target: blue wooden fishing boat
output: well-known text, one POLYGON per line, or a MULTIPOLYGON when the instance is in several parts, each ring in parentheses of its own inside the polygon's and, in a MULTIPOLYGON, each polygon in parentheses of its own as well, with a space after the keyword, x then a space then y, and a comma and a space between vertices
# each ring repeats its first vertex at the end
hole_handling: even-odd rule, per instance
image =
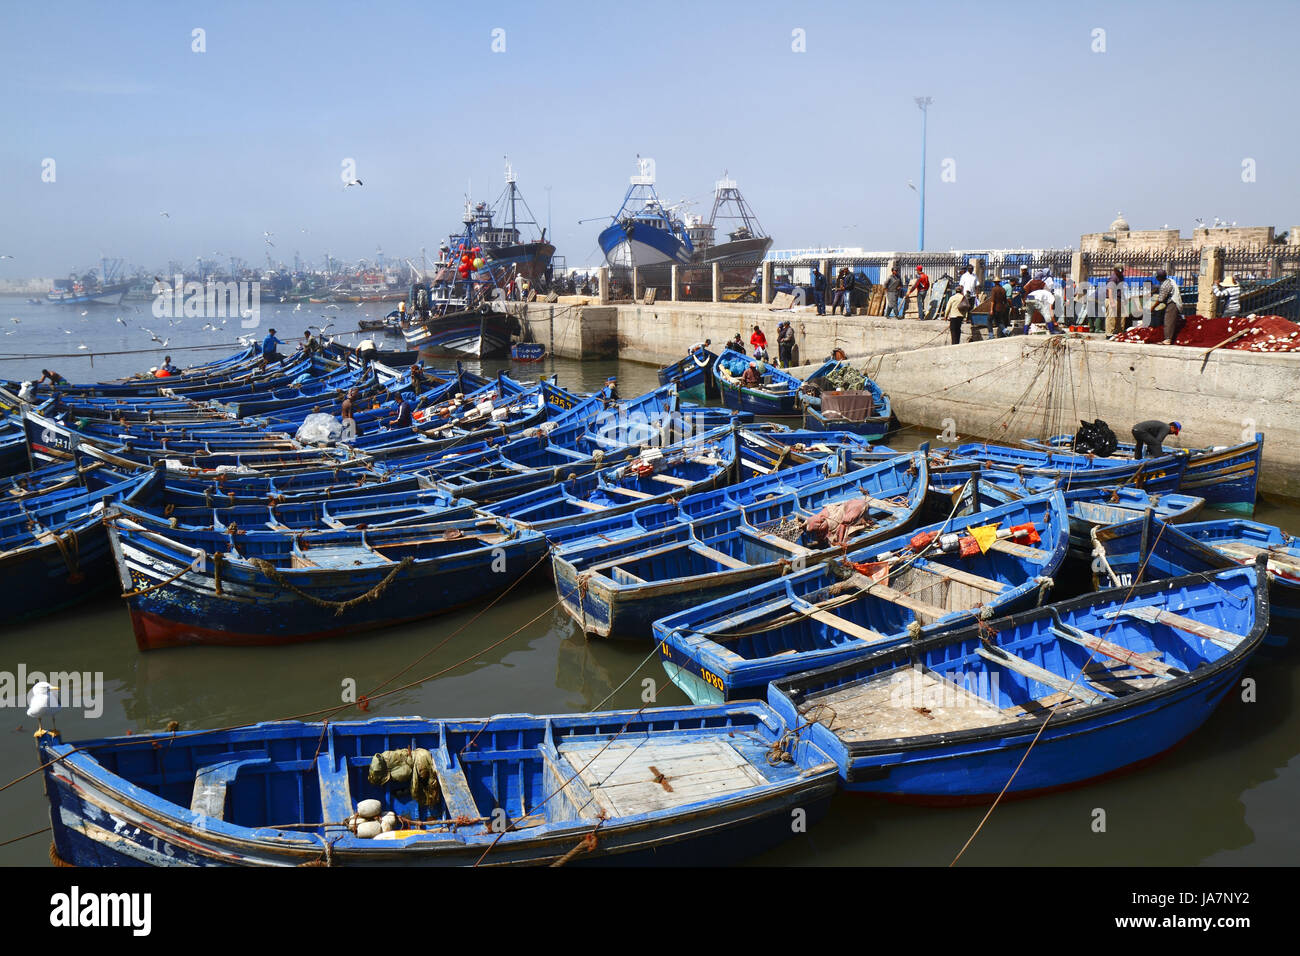
MULTIPOLYGON (((1203 498, 1215 509, 1250 515, 1254 512, 1264 439, 1263 432, 1256 432, 1253 439, 1235 445, 1190 449, 1186 468, 1182 478, 1180 490, 1203 498)), ((1074 436, 1060 435, 1043 442, 1025 441, 1026 445, 1047 450, 1072 449, 1074 436)), ((1122 441, 1109 459, 1133 460, 1136 446, 1122 441)))
MULTIPOLYGON (((1190 495, 1150 493, 1138 488, 1114 486, 1078 487, 1062 491, 1070 520, 1070 556, 1078 560, 1089 561, 1093 551, 1092 528, 1128 521, 1149 511, 1166 522, 1186 522, 1198 515, 1205 503, 1204 499, 1190 495)), ((958 513, 970 514, 988 506, 1051 491, 1057 486, 1058 479, 1022 478, 1014 473, 993 470, 977 473, 959 493, 958 513)), ((946 514, 950 507, 942 508, 946 514)))
POLYGON ((949 449, 938 449, 931 452, 931 483, 935 488, 951 492, 961 487, 977 472, 983 470, 1010 470, 1023 477, 1055 478, 1062 489, 1096 486, 1134 486, 1150 492, 1173 492, 1179 490, 1187 463, 1187 454, 1183 452, 1138 461, 1120 462, 1084 455, 1005 446, 992 443, 968 443, 949 449))
POLYGON ((775 365, 753 359, 728 347, 718 357, 714 363, 712 372, 723 403, 729 409, 749 412, 763 416, 797 416, 800 411, 800 390, 803 385, 801 380, 775 365), (745 370, 752 366, 757 369, 760 379, 757 384, 745 385, 742 380, 745 370))
POLYGON ((657 502, 612 515, 602 516, 577 526, 553 528, 547 532, 553 548, 570 545, 605 543, 639 535, 676 523, 684 523, 721 514, 732 509, 745 509, 763 501, 778 499, 819 483, 836 473, 837 462, 823 458, 778 470, 757 470, 744 445, 742 432, 742 469, 755 471, 754 476, 734 484, 694 493, 679 499, 657 502))
POLYGON ((791 815, 801 810, 810 824, 822 816, 836 787, 837 768, 816 746, 791 735, 765 703, 548 716, 515 714, 475 719, 378 718, 362 722, 271 722, 227 730, 145 734, 65 743, 55 734, 42 734, 37 744, 50 806, 54 856, 81 866, 367 866, 610 864, 715 865, 744 858, 792 837, 791 815), (374 827, 355 822, 365 800, 379 803, 374 827), (414 765, 403 785, 390 781, 390 768, 414 765))
POLYGON ((1208 572, 1252 562, 1258 557, 1266 556, 1271 610, 1269 633, 1265 643, 1274 647, 1292 647, 1300 643, 1300 546, 1293 537, 1273 526, 1237 518, 1172 525, 1151 514, 1093 530, 1095 587, 1126 587, 1149 580, 1208 572))
POLYGON ((1263 569, 1241 568, 1148 583, 1127 591, 1102 592, 938 635, 774 682, 768 700, 787 722, 836 759, 844 788, 902 801, 947 804, 989 800, 1002 793, 1020 797, 1077 785, 1143 764, 1171 749, 1202 725, 1225 695, 1234 689, 1263 638, 1269 619, 1268 589, 1259 585, 1263 569))
POLYGON ((863 376, 860 386, 847 389, 836 387, 836 380, 827 378, 838 370, 851 368, 847 361, 828 363, 806 380, 801 391, 804 428, 813 431, 830 431, 847 432, 858 435, 870 442, 882 440, 894 425, 892 404, 889 398, 873 380, 863 376))
POLYGON ((1068 519, 1062 494, 1055 492, 929 526, 916 533, 881 541, 837 559, 657 620, 653 627, 663 665, 673 681, 696 703, 762 697, 768 682, 993 616, 1041 603, 1067 553, 1068 519))
POLYGON ((653 620, 773 578, 904 530, 914 521, 925 497, 926 477, 924 454, 916 454, 854 471, 778 497, 770 497, 748 507, 734 506, 719 514, 613 541, 589 539, 552 550, 552 567, 562 608, 589 634, 643 639, 651 637, 653 620), (821 537, 808 527, 821 513, 823 517, 821 537), (859 510, 850 518, 845 517, 845 507, 856 505, 859 510))
POLYGON ((147 499, 160 478, 154 474, 146 474, 112 482, 94 490, 68 489, 20 501, 21 507, 0 518, 0 571, 6 586, 5 617, 12 621, 45 615, 72 605, 99 592, 112 581, 112 562, 103 522, 105 508, 118 501, 133 501, 147 499))
POLYGON ((678 361, 659 370, 658 379, 661 385, 676 384, 682 398, 697 401, 719 397, 718 387, 713 374, 713 367, 718 355, 705 347, 690 353, 678 361))
POLYGON ((206 644, 231 645, 283 644, 345 635, 435 615, 502 591, 537 566, 547 550, 544 537, 506 520, 486 518, 361 530, 287 531, 172 527, 165 517, 120 504, 109 522, 109 537, 139 650, 206 644))
POLYGON ((551 486, 511 497, 485 507, 483 512, 518 522, 531 529, 549 534, 558 529, 572 530, 596 520, 712 488, 733 478, 738 461, 734 427, 724 426, 662 449, 651 448, 625 462, 582 477, 573 476, 551 486))

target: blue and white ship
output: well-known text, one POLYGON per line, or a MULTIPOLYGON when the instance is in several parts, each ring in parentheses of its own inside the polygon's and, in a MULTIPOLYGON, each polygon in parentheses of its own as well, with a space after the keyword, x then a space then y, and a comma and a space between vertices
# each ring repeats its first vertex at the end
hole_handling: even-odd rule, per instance
POLYGON ((638 174, 630 177, 630 185, 620 209, 613 217, 613 222, 598 235, 598 241, 607 261, 612 267, 626 269, 690 263, 694 249, 683 221, 661 202, 654 188, 653 160, 638 158, 638 174))

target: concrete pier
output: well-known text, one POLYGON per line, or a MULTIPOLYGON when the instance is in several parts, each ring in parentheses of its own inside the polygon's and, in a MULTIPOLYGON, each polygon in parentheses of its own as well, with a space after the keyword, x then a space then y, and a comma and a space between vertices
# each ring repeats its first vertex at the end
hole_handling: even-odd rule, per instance
POLYGON ((690 345, 709 337, 718 349, 737 332, 747 345, 754 324, 759 324, 772 342, 778 321, 791 320, 796 334, 795 364, 817 365, 837 346, 874 378, 893 400, 895 412, 904 423, 935 428, 936 434, 950 426, 964 439, 1013 440, 1034 435, 1047 416, 1056 415, 1061 431, 1074 431, 1080 419, 1105 419, 1123 441, 1134 423, 1145 419, 1180 420, 1184 427, 1179 442, 1198 447, 1238 444, 1260 430, 1266 434, 1260 490, 1300 500, 1300 354, 1239 352, 1220 348, 1206 357, 1202 350, 1175 346, 1122 344, 1088 336, 1027 336, 950 346, 947 322, 816 315, 812 310, 778 311, 750 304, 687 303, 596 305, 587 299, 568 297, 555 304, 532 303, 521 318, 536 339, 558 356, 579 359, 624 359, 663 366, 679 359, 690 345))

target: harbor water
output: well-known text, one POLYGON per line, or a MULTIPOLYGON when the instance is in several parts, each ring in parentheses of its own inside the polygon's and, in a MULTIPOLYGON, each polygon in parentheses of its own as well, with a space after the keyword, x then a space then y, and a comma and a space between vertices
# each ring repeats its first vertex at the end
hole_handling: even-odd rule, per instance
MULTIPOLYGON (((651 644, 586 638, 560 607, 544 569, 499 600, 410 624, 338 640, 276 647, 201 647, 138 653, 124 605, 111 593, 59 614, 5 629, 0 671, 75 671, 103 676, 99 716, 65 709, 56 721, 66 740, 163 729, 174 719, 182 729, 210 728, 311 713, 340 704, 351 688, 362 694, 410 667, 389 686, 430 679, 369 703, 369 715, 473 716, 521 712, 548 713, 688 702, 668 680, 651 644)), ((1293 654, 1254 659, 1247 672, 1254 686, 1229 696, 1204 727, 1177 749, 1148 767, 1075 790, 1000 805, 961 859, 964 865, 1285 865, 1300 862, 1300 834, 1290 823, 1300 792, 1300 670, 1293 654)), ((157 320, 146 302, 85 309, 29 304, 24 297, 0 297, 0 324, 7 333, 0 348, 0 378, 23 381, 51 368, 73 382, 99 381, 147 370, 168 354, 182 367, 231 353, 239 333, 261 338, 271 326, 288 342, 308 327, 332 324, 329 334, 356 328, 357 318, 383 315, 390 305, 263 306, 259 328, 241 329, 237 318, 204 332, 205 319, 157 320)), ((897 805, 840 793, 824 822, 762 857, 757 865, 947 865, 979 825, 988 807, 938 809, 897 805)), ((614 374, 624 398, 656 386, 656 368, 627 362, 583 362, 549 359, 536 363, 485 362, 468 366, 488 374, 505 367, 518 379, 556 373, 564 387, 592 391, 614 374)), ((6 701, 0 735, 0 777, 6 782, 35 768, 34 723, 13 701, 6 701)), ((2 842, 47 825, 49 812, 38 774, 5 791, 2 842)), ((0 846, 0 864, 47 865, 48 833, 0 846)), ((1300 512, 1294 506, 1265 501, 1254 517, 1300 534, 1300 512)), ((943 443, 931 432, 909 427, 889 443, 900 449, 943 443)), ((381 340, 381 347, 402 348, 400 340, 381 340)), ((354 344, 364 336, 350 333, 340 338, 354 344)), ((1129 423, 1111 423, 1123 435, 1129 423)))

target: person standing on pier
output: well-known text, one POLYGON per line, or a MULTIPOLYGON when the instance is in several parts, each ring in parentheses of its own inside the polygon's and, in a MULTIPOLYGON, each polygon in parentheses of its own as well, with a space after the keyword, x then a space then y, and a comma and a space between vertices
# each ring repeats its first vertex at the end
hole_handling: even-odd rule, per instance
POLYGON ((778 327, 777 339, 780 367, 784 369, 791 367, 795 337, 791 322, 783 321, 778 327))
POLYGON ((962 325, 966 320, 970 310, 970 306, 967 297, 959 291, 949 297, 944 317, 949 321, 951 344, 955 345, 960 343, 962 325))
POLYGON ((1010 319, 1010 301, 1005 287, 1000 282, 995 282, 990 292, 990 317, 989 322, 990 338, 998 338, 1007 336, 1010 319))
POLYGON ((1164 455, 1163 440, 1171 434, 1178 436, 1181 430, 1181 424, 1176 421, 1167 423, 1155 420, 1148 420, 1135 425, 1132 430, 1135 446, 1135 460, 1142 460, 1144 456, 1157 457, 1164 455))
POLYGON ((917 266, 917 271, 908 289, 908 298, 915 297, 917 307, 918 319, 926 319, 926 314, 925 300, 930 286, 930 278, 925 274, 923 266, 917 266))
POLYGON ((1113 268, 1111 278, 1107 281, 1105 310, 1106 314, 1104 330, 1108 336, 1114 335, 1124 330, 1124 320, 1127 309, 1125 284, 1123 270, 1118 266, 1113 268))
POLYGON ((826 278, 820 271, 819 266, 812 266, 811 282, 813 290, 814 302, 816 306, 818 315, 826 315, 825 303, 826 285, 826 278))
POLYGON ((886 303, 885 317, 903 318, 903 310, 900 306, 900 301, 905 302, 905 295, 898 265, 894 266, 884 284, 886 303))
POLYGON ((978 282, 971 264, 967 263, 958 281, 959 288, 966 301, 968 310, 974 308, 977 303, 977 288, 978 282))
POLYGON ((1159 284, 1156 292, 1148 327, 1159 327, 1162 320, 1165 344, 1172 345, 1182 323, 1180 312, 1182 303, 1181 296, 1176 284, 1162 268, 1156 274, 1155 278, 1159 284))
POLYGON ((1219 303, 1220 314, 1224 316, 1237 316, 1241 314, 1241 306, 1240 302, 1241 290, 1235 275, 1230 274, 1225 276, 1221 282, 1215 284, 1212 291, 1219 303))

